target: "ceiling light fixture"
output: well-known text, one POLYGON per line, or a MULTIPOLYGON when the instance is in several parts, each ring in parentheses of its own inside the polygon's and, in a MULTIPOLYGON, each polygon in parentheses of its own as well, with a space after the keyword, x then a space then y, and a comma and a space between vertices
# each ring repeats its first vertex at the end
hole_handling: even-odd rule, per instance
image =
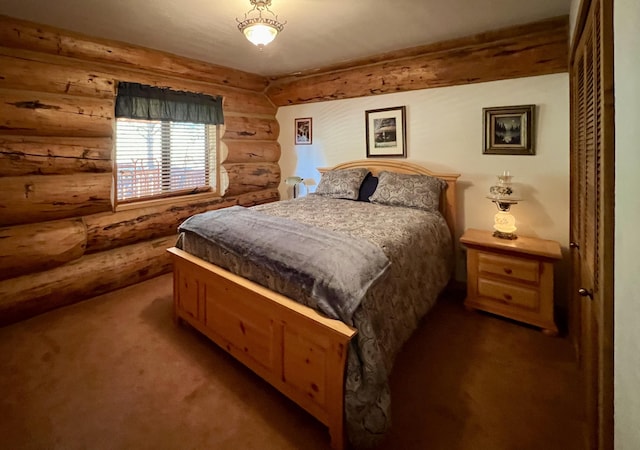
POLYGON ((277 34, 283 30, 286 22, 282 23, 278 21, 278 16, 272 12, 269 8, 271 4, 271 0, 249 0, 253 8, 244 14, 244 20, 236 19, 238 23, 238 28, 250 42, 257 46, 261 50, 268 44, 274 40, 277 34), (274 18, 263 17, 263 12, 271 14, 274 18))

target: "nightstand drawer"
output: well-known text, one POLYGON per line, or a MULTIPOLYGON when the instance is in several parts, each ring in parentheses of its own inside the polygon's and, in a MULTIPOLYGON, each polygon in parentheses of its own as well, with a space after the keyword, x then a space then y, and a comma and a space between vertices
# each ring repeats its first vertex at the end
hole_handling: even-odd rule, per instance
POLYGON ((524 309, 536 311, 539 309, 539 294, 537 289, 530 289, 480 277, 478 280, 478 294, 482 297, 489 298, 502 304, 509 305, 524 309))
POLYGON ((539 282, 539 262, 515 257, 508 257, 492 254, 480 252, 478 256, 478 269, 480 273, 487 273, 494 274, 514 279, 535 283, 539 282))

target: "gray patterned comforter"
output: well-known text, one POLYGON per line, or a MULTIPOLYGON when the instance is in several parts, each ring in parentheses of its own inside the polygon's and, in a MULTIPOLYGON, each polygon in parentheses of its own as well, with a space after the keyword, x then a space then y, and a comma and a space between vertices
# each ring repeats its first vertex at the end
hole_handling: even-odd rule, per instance
POLYGON ((381 248, 367 240, 303 223, 283 217, 267 214, 255 209, 234 206, 229 208, 211 211, 195 215, 183 222, 178 231, 193 233, 228 251, 237 257, 245 259, 283 277, 288 285, 295 285, 310 293, 311 307, 331 318, 340 320, 349 325, 353 325, 353 314, 372 285, 385 275, 390 266, 390 261, 381 248))
MULTIPOLYGON (((296 199, 252 207, 273 216, 285 217, 321 228, 368 240, 382 249, 392 263, 386 277, 371 288, 353 315, 353 322, 358 331, 349 350, 345 386, 345 413, 348 438, 355 448, 370 448, 376 445, 390 425, 390 396, 388 379, 395 357, 448 282, 452 265, 451 237, 444 218, 438 213, 432 213, 416 209, 389 206, 311 195, 296 199)), ((204 239, 194 234, 183 233, 178 246, 188 252, 308 305, 312 304, 308 294, 300 286, 286 283, 283 279, 246 259, 239 258, 221 248, 209 245, 204 239)))

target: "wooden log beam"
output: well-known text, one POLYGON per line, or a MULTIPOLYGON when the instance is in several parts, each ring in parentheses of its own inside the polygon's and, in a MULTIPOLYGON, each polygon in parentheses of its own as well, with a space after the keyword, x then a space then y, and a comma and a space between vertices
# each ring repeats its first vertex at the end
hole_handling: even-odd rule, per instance
POLYGON ((29 136, 6 136, 0 135, 0 176, 43 175, 51 175, 68 174, 80 172, 107 173, 112 171, 111 155, 112 151, 112 139, 108 137, 102 138, 37 137, 29 136))
POLYGON ((54 93, 77 96, 86 96, 96 98, 113 98, 115 94, 114 80, 108 76, 90 72, 81 68, 41 62, 13 56, 7 56, 0 46, 0 88, 26 90, 54 93))
POLYGON ((0 281, 0 327, 60 307, 146 280, 171 271, 171 261, 166 249, 174 245, 178 236, 174 235, 91 255, 86 255, 67 264, 46 271, 0 281))
POLYGON ((228 187, 225 193, 225 197, 242 194, 255 191, 260 191, 266 189, 277 188, 279 184, 281 175, 278 163, 224 163, 221 169, 228 178, 228 187))
POLYGON ((0 226, 5 226, 32 223, 81 216, 111 210, 111 193, 112 175, 108 173, 96 174, 87 173, 68 175, 38 175, 18 177, 0 177, 0 226))
POLYGON ((239 205, 243 206, 248 207, 260 204, 268 203, 280 200, 280 196, 279 192, 277 188, 273 188, 260 191, 247 193, 236 196, 239 205))
POLYGON ((563 72, 567 72, 568 48, 568 23, 567 16, 540 22, 486 33, 479 35, 401 51, 394 55, 389 53, 350 63, 349 67, 342 65, 292 76, 274 77, 266 93, 276 106, 280 106, 359 97, 413 90, 466 84, 563 72))
MULTIPOLYGON (((4 55, 27 63, 32 61, 37 63, 68 68, 70 76, 68 81, 63 84, 59 82, 47 82, 48 77, 44 77, 45 84, 37 80, 26 80, 21 84, 20 80, 8 81, 6 87, 13 87, 17 89, 27 89, 28 85, 34 90, 51 93, 64 94, 73 94, 72 89, 78 90, 82 87, 80 92, 86 92, 91 86, 78 86, 78 78, 83 79, 86 73, 98 80, 109 79, 118 81, 135 82, 149 85, 177 90, 223 96, 224 113, 258 114, 275 116, 277 109, 263 92, 251 91, 208 82, 195 80, 167 74, 155 73, 151 67, 145 70, 129 68, 91 61, 83 60, 19 49, 0 47, 0 55, 4 55), (72 84, 67 93, 67 84, 70 80, 72 84), (78 73, 78 77, 72 76, 73 72, 78 73)), ((2 88, 2 80, 0 80, 0 88, 2 88)))
POLYGON ((280 131, 278 121, 274 118, 252 117, 229 115, 225 117, 224 132, 221 138, 226 141, 239 139, 243 140, 247 139, 252 140, 277 140, 280 131))
POLYGON ((171 204, 163 204, 113 213, 100 213, 84 217, 87 231, 86 254, 103 251, 122 246, 129 245, 142 241, 175 234, 179 225, 190 216, 208 211, 224 208, 236 205, 248 206, 275 201, 279 199, 279 191, 273 188, 260 191, 226 197, 216 197, 196 195, 191 199, 181 199, 171 204))
POLYGON ((114 99, 96 99, 85 97, 77 97, 22 91, 0 89, 0 134, 17 134, 31 136, 66 136, 89 137, 109 137, 113 134, 114 99))
POLYGON ((0 228, 0 280, 49 269, 79 258, 84 254, 87 236, 86 228, 81 218, 68 220, 54 221, 35 224, 0 228))
POLYGON ((159 237, 176 234, 178 226, 189 217, 195 214, 236 205, 238 201, 234 198, 194 196, 194 199, 188 202, 182 199, 172 204, 164 204, 113 213, 102 213, 84 217, 87 228, 87 253, 102 251, 159 237))
POLYGON ((222 163, 237 163, 260 162, 278 162, 281 155, 281 149, 280 144, 276 141, 230 140, 226 139, 224 143, 226 146, 226 154, 222 159, 222 163))
POLYGON ((275 116, 277 109, 264 93, 258 93, 216 89, 217 95, 221 95, 224 97, 223 106, 225 113, 229 113, 250 114, 255 115, 259 114, 271 116, 275 116))
POLYGON ((261 92, 268 85, 268 80, 262 76, 220 66, 159 51, 111 40, 96 38, 5 16, 0 16, 0 42, 6 47, 28 50, 117 65, 135 69, 151 70, 160 73, 261 92))

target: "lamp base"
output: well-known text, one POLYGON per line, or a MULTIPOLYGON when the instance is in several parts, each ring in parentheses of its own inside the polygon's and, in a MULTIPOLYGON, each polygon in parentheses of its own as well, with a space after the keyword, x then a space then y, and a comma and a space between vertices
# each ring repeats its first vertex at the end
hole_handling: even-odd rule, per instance
POLYGON ((493 236, 502 239, 514 240, 517 239, 517 235, 514 233, 505 232, 497 231, 498 230, 494 231, 493 236))

